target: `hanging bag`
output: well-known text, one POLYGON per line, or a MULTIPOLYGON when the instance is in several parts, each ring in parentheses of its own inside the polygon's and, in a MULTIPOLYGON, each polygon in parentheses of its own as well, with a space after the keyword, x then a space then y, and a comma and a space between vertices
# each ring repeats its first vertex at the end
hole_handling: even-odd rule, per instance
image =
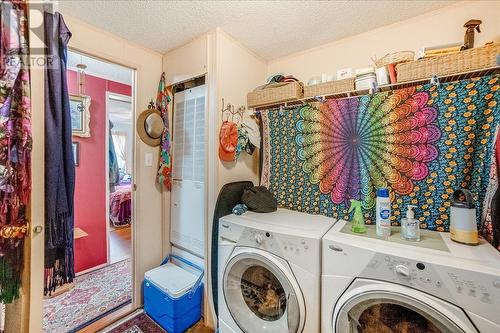
POLYGON ((244 190, 241 201, 252 211, 256 212, 263 213, 273 212, 277 210, 277 202, 273 195, 266 187, 262 186, 255 186, 244 190))

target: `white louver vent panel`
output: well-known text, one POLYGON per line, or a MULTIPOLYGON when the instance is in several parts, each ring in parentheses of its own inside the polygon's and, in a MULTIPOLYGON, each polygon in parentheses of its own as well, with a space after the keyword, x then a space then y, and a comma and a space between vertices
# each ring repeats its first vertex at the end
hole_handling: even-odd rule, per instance
POLYGON ((171 217, 171 244, 204 258, 205 206, 205 158, 206 148, 205 127, 206 89, 205 85, 186 90, 175 94, 174 99, 172 142, 173 146, 173 179, 171 217))

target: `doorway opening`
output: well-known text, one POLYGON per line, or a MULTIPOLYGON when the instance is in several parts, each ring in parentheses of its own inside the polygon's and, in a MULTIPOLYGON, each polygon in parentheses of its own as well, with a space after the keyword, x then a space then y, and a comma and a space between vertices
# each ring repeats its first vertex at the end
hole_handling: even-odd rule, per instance
POLYGON ((135 137, 133 121, 134 117, 134 70, 71 50, 68 52, 67 71, 68 90, 70 94, 70 102, 72 129, 72 138, 76 177, 74 203, 74 266, 76 277, 73 283, 58 288, 44 299, 43 331, 52 333, 75 332, 116 311, 131 303, 133 298, 132 247, 134 219, 133 208, 134 148, 135 137))

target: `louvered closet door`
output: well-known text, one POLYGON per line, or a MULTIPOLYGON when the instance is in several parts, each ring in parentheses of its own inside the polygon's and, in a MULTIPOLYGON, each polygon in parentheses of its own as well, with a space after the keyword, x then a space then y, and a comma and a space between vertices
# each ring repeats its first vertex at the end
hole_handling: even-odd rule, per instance
POLYGON ((204 257, 205 209, 205 161, 206 139, 205 135, 206 93, 206 87, 203 85, 177 93, 174 97, 173 124, 173 176, 171 222, 171 244, 191 252, 197 256, 204 257))

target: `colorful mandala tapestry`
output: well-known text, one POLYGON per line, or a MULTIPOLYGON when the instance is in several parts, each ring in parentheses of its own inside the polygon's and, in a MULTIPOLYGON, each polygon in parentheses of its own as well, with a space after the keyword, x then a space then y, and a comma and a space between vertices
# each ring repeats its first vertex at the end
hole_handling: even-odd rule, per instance
MULTIPOLYGON (((427 85, 345 99, 334 99, 283 110, 271 110, 263 112, 264 148, 262 183, 274 193, 280 206, 300 211, 346 219, 350 199, 362 200, 367 223, 374 223, 376 191, 378 187, 388 187, 391 193, 392 209, 392 223, 398 226, 408 204, 418 205, 417 216, 423 228, 448 232, 450 199, 454 189, 465 188, 471 190, 477 201, 477 207, 481 207, 488 183, 495 129, 500 119, 499 101, 500 97, 499 75, 443 84, 439 86, 427 85)), ((479 223, 481 215, 480 209, 477 214, 479 223)))

